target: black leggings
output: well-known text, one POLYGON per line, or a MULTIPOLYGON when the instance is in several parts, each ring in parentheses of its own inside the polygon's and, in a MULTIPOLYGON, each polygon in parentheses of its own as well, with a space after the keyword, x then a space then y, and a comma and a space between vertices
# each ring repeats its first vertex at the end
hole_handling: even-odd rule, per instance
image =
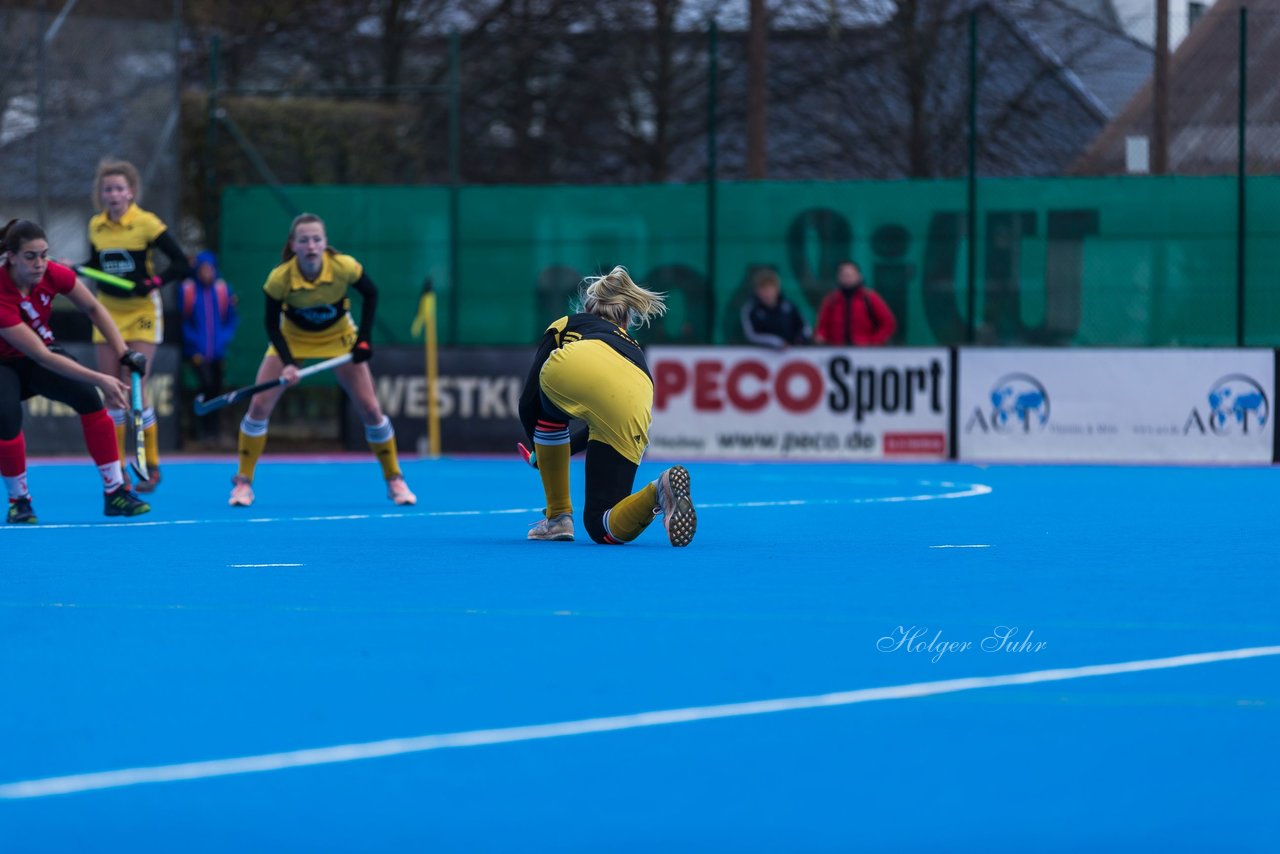
MULTIPOLYGON (((223 376, 223 360, 205 360, 199 361, 187 360, 197 379, 199 394, 210 400, 222 394, 223 376)), ((197 438, 214 438, 219 434, 220 413, 216 411, 197 417, 197 438)))
POLYGON ((621 500, 631 494, 638 466, 606 443, 592 440, 587 443, 586 458, 586 478, 584 522, 589 536, 597 543, 605 542, 604 514, 621 500))
POLYGON ((104 408, 97 388, 92 384, 60 375, 40 366, 30 359, 0 360, 0 440, 11 440, 21 432, 23 418, 22 401, 37 395, 68 405, 81 415, 93 413, 104 408))

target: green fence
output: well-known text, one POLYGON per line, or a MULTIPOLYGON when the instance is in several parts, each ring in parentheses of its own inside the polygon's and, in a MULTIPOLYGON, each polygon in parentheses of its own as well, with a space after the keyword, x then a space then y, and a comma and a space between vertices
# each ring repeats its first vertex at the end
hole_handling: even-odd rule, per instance
MULTIPOLYGON (((765 264, 781 272, 784 290, 811 318, 841 258, 853 257, 900 318, 899 344, 913 345, 974 343, 995 345, 1230 346, 1242 343, 1280 347, 1280 177, 1249 178, 1246 239, 1238 239, 1238 184, 1230 177, 1119 177, 985 180, 979 186, 971 260, 965 181, 720 183, 716 186, 715 233, 709 233, 706 186, 685 184, 609 187, 462 187, 456 223, 451 222, 447 188, 287 187, 292 202, 327 219, 331 244, 360 258, 382 294, 375 341, 408 343, 422 282, 430 277, 439 292, 441 344, 522 344, 534 341, 547 322, 567 310, 579 278, 624 263, 639 280, 671 294, 672 311, 643 338, 650 342, 724 343, 738 340, 738 314, 752 269, 765 264), (971 298, 967 270, 972 259, 978 285, 971 298)), ((224 272, 241 297, 242 331, 234 346, 230 378, 246 382, 265 347, 259 287, 278 260, 291 217, 267 188, 229 188, 222 198, 222 263, 224 272)))

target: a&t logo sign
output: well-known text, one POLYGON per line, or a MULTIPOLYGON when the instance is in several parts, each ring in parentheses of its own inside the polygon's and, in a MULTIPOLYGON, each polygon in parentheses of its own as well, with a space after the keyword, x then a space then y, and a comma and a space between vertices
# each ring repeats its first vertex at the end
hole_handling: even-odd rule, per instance
POLYGON ((1207 395, 1208 408, 1203 412, 1198 408, 1193 408, 1184 426, 1183 433, 1186 434, 1194 430, 1202 434, 1211 433, 1222 436, 1238 435, 1247 436, 1260 430, 1267 424, 1270 415, 1267 395, 1259 383, 1250 377, 1242 374, 1233 374, 1224 377, 1213 384, 1207 395))
POLYGON ((1044 386, 1030 374, 1014 373, 1000 378, 993 386, 989 395, 991 406, 989 412, 976 406, 965 428, 965 432, 970 432, 976 427, 983 432, 994 431, 1000 433, 1027 433, 1045 428, 1050 416, 1050 401, 1044 386))

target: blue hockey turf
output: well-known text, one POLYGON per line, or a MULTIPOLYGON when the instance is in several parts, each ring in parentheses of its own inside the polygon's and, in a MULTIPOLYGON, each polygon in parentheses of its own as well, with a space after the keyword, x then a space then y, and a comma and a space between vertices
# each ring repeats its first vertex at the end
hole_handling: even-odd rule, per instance
MULTIPOLYGON (((691 548, 671 549, 659 523, 625 548, 576 543, 526 542, 542 500, 537 476, 514 460, 450 459, 406 464, 417 507, 392 507, 372 461, 268 462, 259 468, 253 509, 226 507, 232 462, 169 462, 151 514, 132 521, 105 520, 92 465, 33 465, 30 478, 39 527, 0 526, 0 851, 730 850, 1061 851, 1085 850, 1273 851, 1280 832, 1280 585, 1274 517, 1280 470, 1265 468, 984 467, 960 465, 690 464, 700 527, 691 548)), ((574 463, 575 505, 581 507, 582 468, 574 463)))

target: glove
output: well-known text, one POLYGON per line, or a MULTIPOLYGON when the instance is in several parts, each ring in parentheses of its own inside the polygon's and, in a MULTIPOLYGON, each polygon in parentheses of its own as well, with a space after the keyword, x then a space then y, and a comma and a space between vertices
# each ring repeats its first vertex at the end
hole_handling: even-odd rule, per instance
POLYGON ((133 373, 141 376, 145 374, 147 365, 146 357, 142 354, 133 350, 126 350, 119 360, 121 364, 130 369, 133 373))
POLYGON ((534 469, 538 469, 536 458, 536 452, 530 451, 523 443, 517 442, 518 451, 524 462, 534 469))
POLYGON ((135 286, 135 293, 142 295, 146 295, 160 288, 163 284, 163 280, 158 276, 154 275, 143 280, 135 286))
POLYGON ((373 353, 372 347, 369 341, 365 340, 358 340, 352 349, 352 363, 357 364, 369 361, 372 357, 373 353))

